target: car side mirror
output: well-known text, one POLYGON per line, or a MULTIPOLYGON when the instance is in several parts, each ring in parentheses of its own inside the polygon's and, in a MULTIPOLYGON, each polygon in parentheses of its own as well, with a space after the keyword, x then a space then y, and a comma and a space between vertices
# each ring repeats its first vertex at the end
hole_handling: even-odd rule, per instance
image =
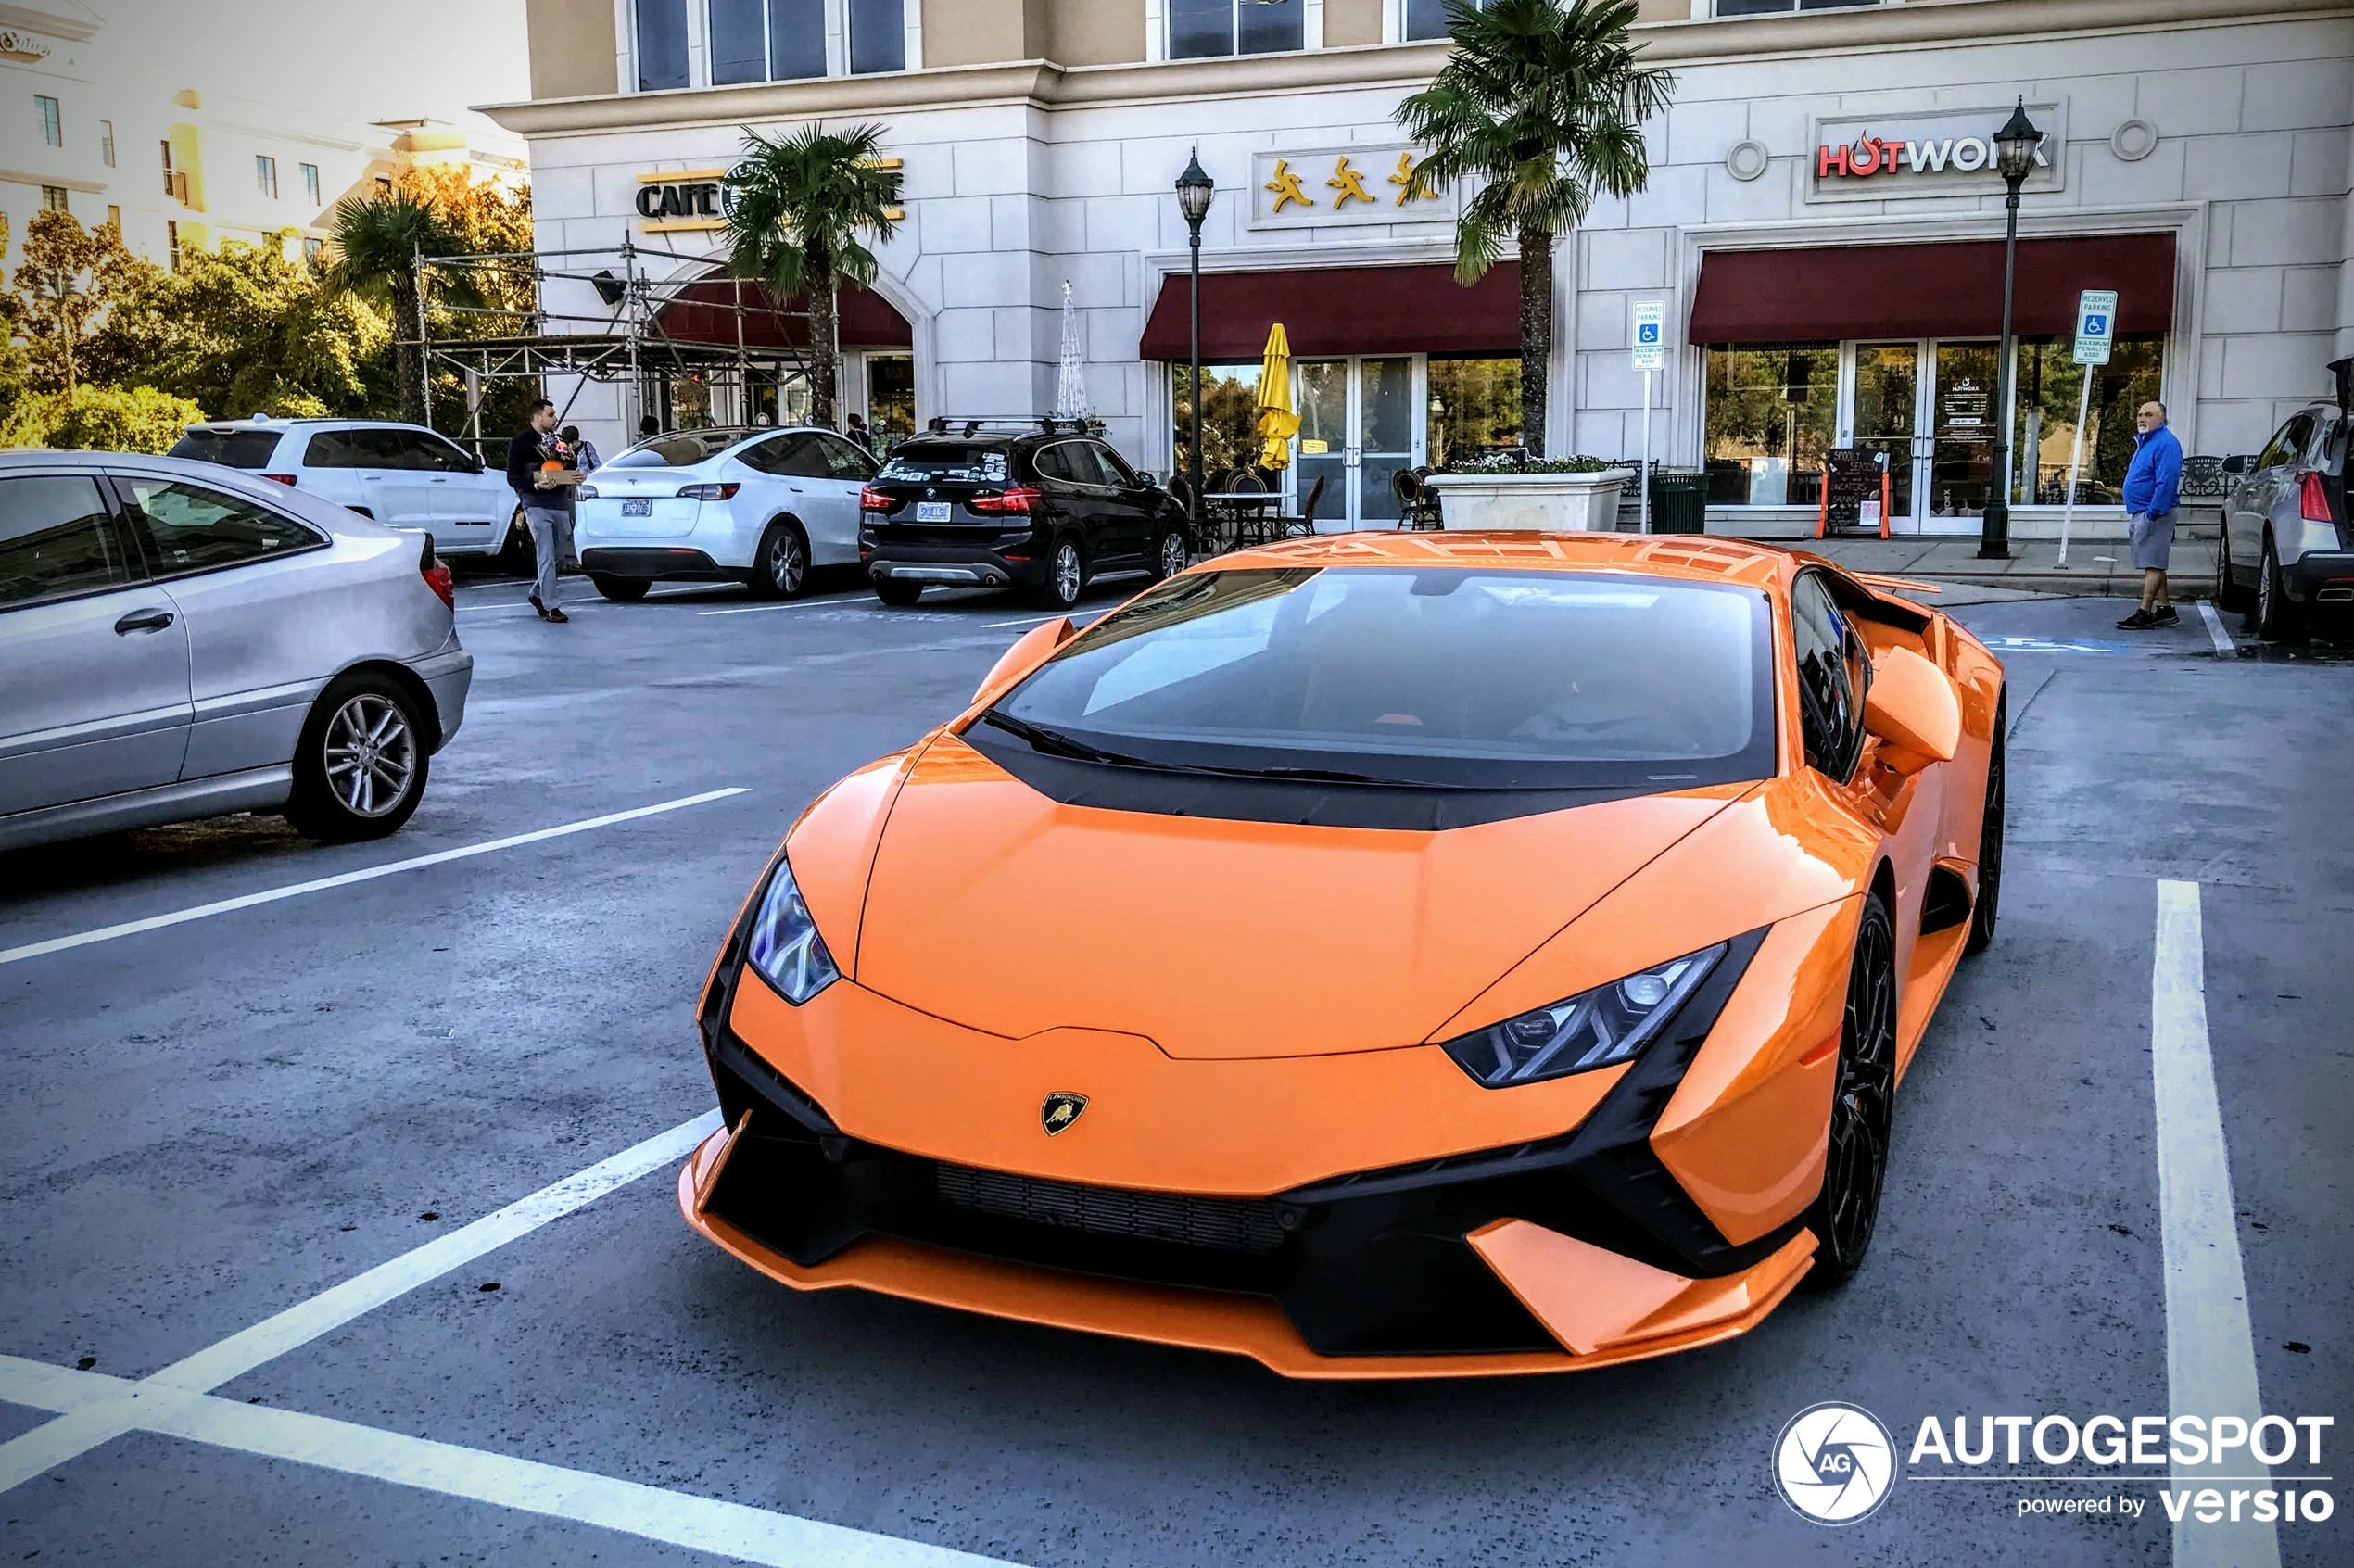
POLYGON ((1077 631, 1074 624, 1067 615, 1031 629, 1018 640, 1001 656, 977 689, 972 702, 979 706, 1006 690, 1048 660, 1077 631))
POLYGON ((2246 474, 2252 466, 2252 458, 2245 453, 2226 457, 2222 462, 2221 472, 2227 475, 2237 476, 2246 474))
POLYGON ((1864 705, 1863 727, 1881 741, 1880 761, 1901 774, 1917 773, 1933 763, 1951 761, 1960 747, 1962 712, 1950 680, 1931 661, 1909 649, 1894 645, 1878 652, 1864 705))

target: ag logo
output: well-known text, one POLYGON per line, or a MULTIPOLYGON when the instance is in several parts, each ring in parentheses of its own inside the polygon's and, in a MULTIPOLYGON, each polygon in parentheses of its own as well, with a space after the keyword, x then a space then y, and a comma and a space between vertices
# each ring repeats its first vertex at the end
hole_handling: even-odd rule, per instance
POLYGON ((1042 1123, 1046 1133, 1051 1136, 1059 1133, 1074 1123, 1089 1103, 1087 1096, 1071 1093, 1057 1092, 1046 1096, 1042 1108, 1042 1123))
POLYGON ((1785 1500, 1799 1514, 1815 1523, 1835 1526, 1856 1523, 1877 1511, 1892 1489, 1894 1479, 1893 1442, 1886 1427, 1868 1411, 1850 1404, 1826 1401, 1801 1411, 1783 1427, 1774 1448, 1775 1479, 1785 1500))

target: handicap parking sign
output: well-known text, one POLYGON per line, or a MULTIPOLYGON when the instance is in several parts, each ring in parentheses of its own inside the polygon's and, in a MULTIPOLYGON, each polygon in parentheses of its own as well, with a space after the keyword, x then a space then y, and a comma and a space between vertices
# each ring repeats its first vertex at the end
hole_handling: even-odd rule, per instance
POLYGON ((2081 292, 2072 358, 2076 365, 2105 365, 2109 361, 2113 335, 2112 325, 2118 300, 2117 292, 2106 290, 2085 290, 2081 292))
POLYGON ((1632 361, 1635 369, 1646 371, 1664 369, 1664 300, 1634 300, 1630 311, 1633 330, 1632 361))

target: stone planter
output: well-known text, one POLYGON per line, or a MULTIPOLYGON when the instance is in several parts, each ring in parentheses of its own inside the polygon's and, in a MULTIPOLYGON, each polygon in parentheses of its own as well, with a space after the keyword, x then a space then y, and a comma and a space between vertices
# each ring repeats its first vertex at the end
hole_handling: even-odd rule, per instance
POLYGON ((1426 482, 1440 497, 1442 524, 1448 531, 1499 530, 1557 532, 1614 532, 1621 488, 1636 476, 1628 468, 1585 473, 1496 474, 1444 473, 1428 475, 1426 482))

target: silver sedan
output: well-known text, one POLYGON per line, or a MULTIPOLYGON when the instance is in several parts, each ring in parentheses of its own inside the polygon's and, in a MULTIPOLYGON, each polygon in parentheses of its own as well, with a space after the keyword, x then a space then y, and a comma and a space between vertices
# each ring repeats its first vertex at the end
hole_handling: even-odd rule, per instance
POLYGON ((107 453, 23 452, 0 455, 0 848, 237 811, 282 812, 299 831, 323 840, 364 840, 395 832, 417 808, 432 756, 460 727, 474 665, 456 635, 449 575, 426 535, 386 527, 316 497, 207 463, 107 453))
POLYGON ((2290 416, 2259 456, 2226 465, 2235 477, 2225 500, 2218 556, 2218 598, 2225 607, 2248 610, 2253 629, 2265 640, 2301 639, 2310 610, 2354 611, 2354 526, 2349 524, 2347 491, 2349 445, 2354 445, 2354 357, 2332 363, 2336 397, 2314 403, 2290 416))

